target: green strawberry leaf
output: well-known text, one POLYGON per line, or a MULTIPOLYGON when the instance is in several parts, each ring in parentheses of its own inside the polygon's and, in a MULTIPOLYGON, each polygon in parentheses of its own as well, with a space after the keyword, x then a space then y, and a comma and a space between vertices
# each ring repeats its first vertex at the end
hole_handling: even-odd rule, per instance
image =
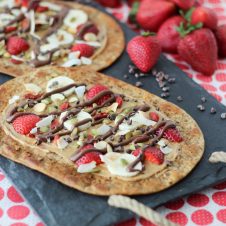
POLYGON ((151 36, 155 36, 157 34, 154 32, 145 31, 141 32, 141 35, 145 37, 151 36))
POLYGON ((131 11, 129 13, 129 21, 133 23, 136 23, 136 15, 138 11, 140 5, 139 1, 135 1, 132 6, 131 11))
POLYGON ((179 10, 179 14, 187 21, 190 22, 191 21, 191 17, 193 12, 195 9, 195 7, 191 7, 188 11, 184 12, 183 10, 179 10))

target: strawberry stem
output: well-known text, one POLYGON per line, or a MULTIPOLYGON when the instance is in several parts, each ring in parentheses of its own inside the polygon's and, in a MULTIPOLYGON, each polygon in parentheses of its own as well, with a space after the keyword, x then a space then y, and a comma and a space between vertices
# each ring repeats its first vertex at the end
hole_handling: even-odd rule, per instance
POLYGON ((187 21, 190 22, 191 21, 191 17, 193 12, 195 9, 195 7, 191 7, 188 11, 184 12, 183 10, 179 10, 179 14, 187 21))
POLYGON ((136 23, 136 15, 138 11, 140 5, 139 1, 135 1, 132 6, 131 10, 129 14, 129 21, 133 23, 136 23))
POLYGON ((198 29, 202 28, 203 24, 204 23, 200 23, 202 22, 195 24, 197 25, 192 25, 189 23, 186 24, 186 27, 184 22, 181 22, 179 26, 179 27, 176 28, 176 29, 182 38, 183 37, 184 37, 193 31, 198 29))
POLYGON ((157 34, 154 32, 145 31, 141 32, 141 35, 145 37, 151 36, 155 36, 157 34))

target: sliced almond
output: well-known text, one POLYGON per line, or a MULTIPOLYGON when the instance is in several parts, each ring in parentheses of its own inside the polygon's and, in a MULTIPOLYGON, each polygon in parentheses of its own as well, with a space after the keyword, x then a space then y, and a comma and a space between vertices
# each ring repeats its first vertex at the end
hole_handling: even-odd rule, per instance
POLYGON ((39 113, 44 111, 45 110, 47 105, 44 103, 39 103, 34 106, 34 111, 39 113))
POLYGON ((97 41, 97 36, 93 33, 86 33, 84 36, 84 40, 87 41, 97 41))
POLYGON ((62 94, 59 93, 51 95, 51 100, 54 102, 63 101, 65 98, 66 97, 62 94))
POLYGON ((31 83, 27 83, 25 84, 24 85, 26 90, 33 93, 37 94, 41 92, 42 90, 38 85, 31 83))
POLYGON ((90 58, 82 57, 81 58, 81 63, 85 65, 89 65, 92 64, 92 60, 90 58))

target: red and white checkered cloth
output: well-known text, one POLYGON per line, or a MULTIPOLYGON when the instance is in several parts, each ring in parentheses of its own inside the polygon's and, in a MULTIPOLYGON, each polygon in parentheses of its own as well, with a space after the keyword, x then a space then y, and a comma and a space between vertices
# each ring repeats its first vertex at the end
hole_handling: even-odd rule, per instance
MULTIPOLYGON (((167 204, 157 209, 162 215, 175 222, 181 225, 187 225, 191 226, 196 225, 203 225, 220 226, 226 224, 226 182, 217 186, 189 196, 167 204)), ((0 226, 42 226, 44 225, 40 219, 24 199, 20 195, 16 190, 12 183, 0 170, 0 226)), ((168 53, 167 57, 174 62, 191 77, 213 95, 226 106, 226 60, 218 60, 218 68, 214 75, 210 77, 203 76, 203 75, 192 70, 190 66, 184 62, 176 55, 169 55, 168 53)), ((226 0, 202 0, 204 5, 213 9, 217 12, 220 24, 226 23, 226 0)), ((120 20, 126 23, 129 10, 128 5, 124 4, 120 8, 114 9, 107 9, 111 12, 120 20)), ((130 219, 132 220, 117 225, 120 226, 136 226, 140 225, 147 226, 153 226, 153 224, 143 219, 130 219)))

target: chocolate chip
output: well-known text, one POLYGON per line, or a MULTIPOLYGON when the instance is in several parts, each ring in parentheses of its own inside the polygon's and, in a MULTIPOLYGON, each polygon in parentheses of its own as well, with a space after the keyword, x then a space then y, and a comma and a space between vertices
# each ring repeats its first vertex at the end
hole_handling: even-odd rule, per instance
POLYGON ((155 77, 157 74, 157 73, 156 69, 152 69, 152 73, 155 77))
POLYGON ((171 84, 175 83, 176 79, 177 78, 170 78, 169 77, 168 82, 171 84))
POLYGON ((226 113, 221 113, 221 119, 226 119, 226 113))
POLYGON ((206 98, 204 97, 202 97, 201 100, 202 104, 203 103, 207 102, 206 98))
POLYGON ((123 76, 126 80, 128 77, 128 75, 126 74, 123 76))
POLYGON ((182 102, 183 100, 182 96, 178 96, 177 99, 178 102, 182 102))
POLYGON ((131 74, 135 73, 134 72, 134 69, 131 68, 127 71, 131 74))
POLYGON ((166 98, 170 96, 169 92, 164 92, 166 93, 161 93, 161 97, 164 98, 166 98))
POLYGON ((143 85, 143 83, 139 81, 134 84, 138 87, 142 87, 143 85))
POLYGON ((216 109, 213 107, 211 107, 210 112, 211 114, 215 114, 216 113, 216 109))
POLYGON ((136 73, 133 75, 137 78, 139 78, 139 74, 137 73, 136 73))
POLYGON ((205 107, 203 105, 199 104, 198 106, 197 104, 197 109, 201 111, 205 111, 205 107))
POLYGON ((163 90, 161 91, 166 92, 170 90, 170 87, 166 86, 161 89, 163 90))
POLYGON ((162 88, 166 85, 166 82, 160 81, 159 83, 159 87, 162 88))
POLYGON ((140 73, 139 76, 142 77, 143 77, 147 75, 143 73, 140 73))

